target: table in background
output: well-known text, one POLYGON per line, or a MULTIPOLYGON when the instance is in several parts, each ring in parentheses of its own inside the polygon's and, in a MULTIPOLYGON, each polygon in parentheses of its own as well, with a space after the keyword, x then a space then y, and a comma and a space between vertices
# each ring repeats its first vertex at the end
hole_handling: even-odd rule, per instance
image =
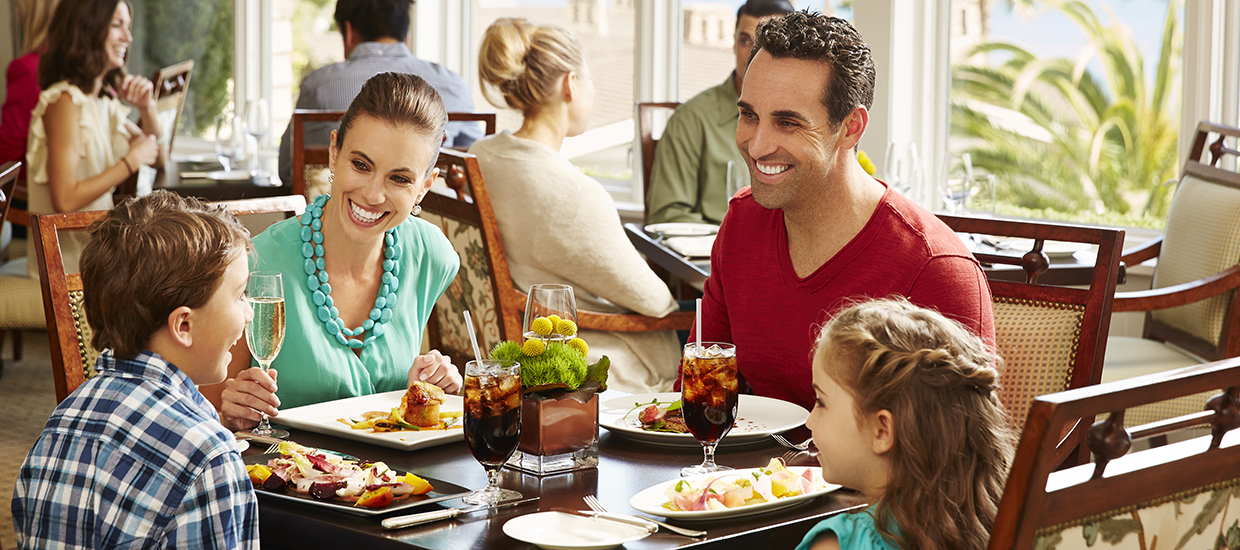
MULTIPOLYGON (((292 191, 291 186, 279 185, 271 185, 266 182, 246 181, 220 181, 203 178, 183 179, 180 173, 205 173, 213 170, 209 167, 204 170, 204 162, 181 160, 169 162, 165 168, 157 169, 152 189, 165 189, 183 196, 192 196, 208 201, 222 201, 290 195, 292 191)), ((132 195, 136 189, 133 179, 117 190, 119 195, 132 195)), ((274 161, 263 163, 263 168, 271 174, 272 181, 279 182, 274 161)), ((213 169, 222 169, 217 163, 213 169)))
MULTIPOLYGON (((539 501, 506 509, 465 515, 452 520, 392 531, 382 530, 379 517, 364 518, 297 503, 259 496, 262 547, 301 550, 309 548, 417 548, 441 550, 472 549, 527 549, 535 547, 504 535, 502 525, 514 517, 559 507, 586 509, 582 497, 593 494, 612 512, 637 513, 628 504, 630 497, 652 485, 678 478, 680 467, 701 462, 702 449, 651 446, 626 440, 600 428, 600 466, 596 469, 541 477, 506 469, 502 470, 501 486, 517 490, 525 496, 541 496, 539 501)), ((662 529, 645 539, 623 545, 629 550, 685 547, 732 548, 793 548, 811 527, 826 517, 863 504, 858 493, 841 490, 793 507, 752 516, 701 522, 674 522, 680 525, 710 531, 705 539, 693 539, 672 534, 662 529)), ((291 439, 304 445, 334 450, 373 460, 382 460, 395 470, 408 471, 471 488, 485 486, 486 474, 462 441, 410 453, 292 429, 291 439)), ((787 451, 769 439, 757 444, 718 450, 718 463, 739 468, 759 467, 787 451)), ((802 427, 790 432, 790 440, 807 438, 808 430, 802 427)), ((403 511, 411 513, 441 509, 438 504, 403 511)), ((442 505, 462 507, 461 500, 448 500, 442 505)))

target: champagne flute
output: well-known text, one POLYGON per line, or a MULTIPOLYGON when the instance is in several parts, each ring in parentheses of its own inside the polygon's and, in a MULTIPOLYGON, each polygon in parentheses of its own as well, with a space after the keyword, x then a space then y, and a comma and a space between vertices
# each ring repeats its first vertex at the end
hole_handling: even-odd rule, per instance
MULTIPOLYGON (((252 272, 249 277, 247 285, 247 299, 253 310, 253 316, 246 326, 246 336, 249 349, 264 371, 268 370, 281 349, 285 332, 285 303, 283 291, 282 274, 278 272, 252 272)), ((267 414, 263 413, 261 423, 251 432, 256 435, 280 439, 288 438, 289 434, 286 430, 273 429, 270 425, 267 414)))
POLYGON ((921 176, 921 162, 915 142, 909 142, 891 141, 887 147, 884 161, 885 165, 884 175, 885 180, 892 188, 904 195, 908 196, 920 184, 921 176))
POLYGON ((680 476, 685 477, 733 469, 715 464, 714 454, 717 443, 728 433, 735 423, 738 407, 738 365, 735 344, 707 342, 698 343, 690 342, 684 346, 682 362, 682 415, 688 429, 703 446, 704 460, 702 464, 683 468, 680 476))
POLYGON ((469 504, 492 504, 521 497, 521 493, 499 487, 499 471, 516 450, 520 441, 521 421, 521 398, 522 388, 519 362, 486 359, 467 362, 463 386, 464 400, 464 434, 468 448, 487 471, 488 481, 487 487, 466 496, 461 500, 469 504))

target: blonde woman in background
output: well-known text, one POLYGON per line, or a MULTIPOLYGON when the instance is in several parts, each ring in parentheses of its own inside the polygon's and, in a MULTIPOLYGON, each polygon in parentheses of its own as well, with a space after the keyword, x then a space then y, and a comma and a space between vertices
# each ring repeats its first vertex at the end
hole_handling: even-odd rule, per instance
MULTIPOLYGON (((470 150, 477 157, 493 203, 514 283, 522 291, 534 283, 572 284, 579 308, 608 312, 632 312, 660 318, 678 309, 665 284, 650 270, 624 234, 613 200, 600 183, 580 172, 559 151, 565 138, 583 133, 594 102, 594 86, 579 43, 561 28, 533 24, 521 18, 496 20, 487 30, 480 46, 479 72, 487 100, 498 107, 520 109, 525 119, 516 133, 505 131, 475 143, 470 150)), ((590 346, 590 362, 605 354, 611 359, 609 386, 627 392, 670 391, 679 365, 679 344, 674 332, 622 333, 581 331, 590 346)))
POLYGON ((47 31, 57 0, 16 0, 16 6, 23 28, 23 39, 22 55, 10 61, 6 73, 6 94, 3 106, 0 110, 0 164, 12 161, 24 161, 31 114, 37 103, 40 91, 37 78, 40 55, 46 51, 47 31))

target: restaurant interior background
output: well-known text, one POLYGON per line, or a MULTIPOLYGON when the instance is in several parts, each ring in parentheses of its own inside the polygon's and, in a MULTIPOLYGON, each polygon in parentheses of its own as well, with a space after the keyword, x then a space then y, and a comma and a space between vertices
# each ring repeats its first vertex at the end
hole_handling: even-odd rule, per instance
MULTIPOLYGON (((931 209, 943 206, 936 188, 945 152, 969 152, 979 168, 997 176, 995 212, 1007 216, 1059 219, 1126 227, 1128 247, 1158 234, 1191 133, 1200 119, 1236 126, 1240 102, 1240 0, 794 0, 794 6, 829 12, 851 20, 871 47, 879 74, 870 125, 859 147, 873 157, 881 178, 888 141, 915 142, 925 162, 922 182, 909 194, 931 209)), ((416 0, 410 42, 416 56, 441 63, 462 75, 474 91, 476 111, 497 111, 500 130, 518 128, 520 114, 491 107, 480 94, 476 69, 477 46, 484 29, 498 17, 519 16, 568 28, 582 42, 596 82, 597 100, 587 133, 565 141, 563 153, 609 189, 624 221, 640 221, 642 200, 634 143, 634 101, 683 101, 722 81, 733 67, 732 34, 738 0, 416 0)), ((187 58, 196 61, 190 93, 174 155, 209 154, 213 149, 213 118, 239 100, 269 98, 274 122, 259 154, 273 156, 294 104, 299 80, 312 69, 343 59, 342 41, 333 21, 334 0, 129 0, 134 16, 129 72, 144 74, 187 58)), ((0 8, 0 26, 11 39, 0 39, 0 64, 20 55, 21 32, 11 0, 0 8)), ((1142 313, 1117 314, 1110 325, 1113 334, 1140 335, 1142 313)), ((1129 266, 1126 290, 1148 288, 1150 266, 1129 266)), ((10 529, 5 506, 0 532, 10 529)))

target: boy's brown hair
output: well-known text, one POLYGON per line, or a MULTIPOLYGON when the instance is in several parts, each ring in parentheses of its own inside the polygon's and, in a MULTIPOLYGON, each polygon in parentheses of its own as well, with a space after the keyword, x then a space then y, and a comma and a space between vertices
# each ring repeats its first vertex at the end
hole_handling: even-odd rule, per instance
POLYGON ((223 275, 231 262, 253 249, 248 232, 232 214, 192 198, 184 198, 169 191, 157 190, 148 196, 126 200, 89 228, 91 235, 80 259, 87 319, 93 330, 92 346, 100 350, 111 348, 117 358, 132 359, 145 348, 152 335, 165 325, 170 314, 179 307, 199 308, 205 305, 221 284, 223 275))

